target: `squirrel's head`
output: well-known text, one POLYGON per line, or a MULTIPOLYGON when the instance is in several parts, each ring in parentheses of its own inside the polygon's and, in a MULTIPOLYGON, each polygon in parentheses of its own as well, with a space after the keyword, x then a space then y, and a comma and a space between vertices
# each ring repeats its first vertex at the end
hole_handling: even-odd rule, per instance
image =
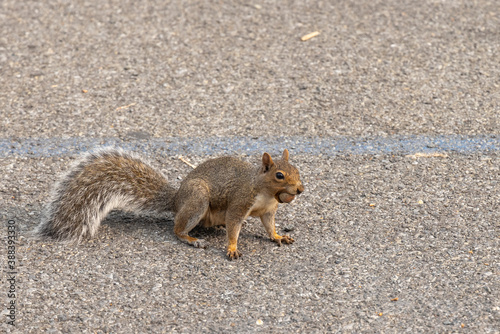
POLYGON ((296 196, 304 191, 304 188, 300 179, 299 171, 288 162, 289 157, 289 153, 286 148, 283 152, 281 159, 274 162, 268 153, 264 153, 262 157, 262 162, 261 173, 264 174, 265 181, 269 187, 276 199, 280 203, 290 203, 296 196))

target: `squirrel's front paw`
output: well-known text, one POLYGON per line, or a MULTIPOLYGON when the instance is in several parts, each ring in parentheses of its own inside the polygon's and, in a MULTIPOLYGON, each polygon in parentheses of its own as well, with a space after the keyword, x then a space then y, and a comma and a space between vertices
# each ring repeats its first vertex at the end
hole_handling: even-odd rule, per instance
POLYGON ((287 235, 285 235, 281 236, 276 234, 273 241, 275 242, 280 246, 283 244, 281 243, 290 244, 294 242, 294 239, 287 235))
POLYGON ((242 253, 235 247, 228 247, 227 255, 229 259, 230 260, 237 259, 242 256, 242 253))

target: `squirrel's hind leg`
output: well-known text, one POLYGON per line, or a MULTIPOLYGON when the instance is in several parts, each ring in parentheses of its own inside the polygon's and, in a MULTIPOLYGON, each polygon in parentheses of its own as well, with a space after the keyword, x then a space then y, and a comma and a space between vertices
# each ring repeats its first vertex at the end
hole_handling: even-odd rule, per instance
POLYGON ((180 204, 174 220, 174 232, 178 239, 191 245, 198 248, 204 248, 208 247, 208 243, 204 239, 200 239, 189 236, 188 233, 206 216, 209 209, 209 198, 208 187, 201 181, 191 180, 190 182, 179 189, 180 197, 184 199, 180 204))

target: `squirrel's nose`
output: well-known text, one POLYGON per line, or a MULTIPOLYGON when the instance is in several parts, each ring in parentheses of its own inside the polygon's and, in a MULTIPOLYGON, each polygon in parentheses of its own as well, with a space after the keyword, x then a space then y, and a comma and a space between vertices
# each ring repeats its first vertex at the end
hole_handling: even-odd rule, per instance
POLYGON ((301 183, 297 189, 297 194, 301 194, 304 190, 304 188, 302 184, 301 183))

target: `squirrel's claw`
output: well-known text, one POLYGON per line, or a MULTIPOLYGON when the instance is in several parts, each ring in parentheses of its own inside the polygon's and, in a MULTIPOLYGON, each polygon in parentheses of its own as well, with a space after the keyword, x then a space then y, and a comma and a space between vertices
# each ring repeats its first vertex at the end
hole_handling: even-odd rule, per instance
POLYGON ((278 245, 279 247, 283 244, 281 243, 290 244, 294 242, 294 239, 287 235, 283 235, 283 236, 276 235, 273 241, 275 241, 278 245))
POLYGON ((242 253, 238 250, 237 249, 233 250, 228 250, 227 255, 229 259, 230 260, 239 259, 237 258, 242 257, 242 253))
POLYGON ((201 248, 205 249, 208 248, 209 244, 208 242, 207 242, 203 239, 197 239, 191 244, 196 248, 201 248))

